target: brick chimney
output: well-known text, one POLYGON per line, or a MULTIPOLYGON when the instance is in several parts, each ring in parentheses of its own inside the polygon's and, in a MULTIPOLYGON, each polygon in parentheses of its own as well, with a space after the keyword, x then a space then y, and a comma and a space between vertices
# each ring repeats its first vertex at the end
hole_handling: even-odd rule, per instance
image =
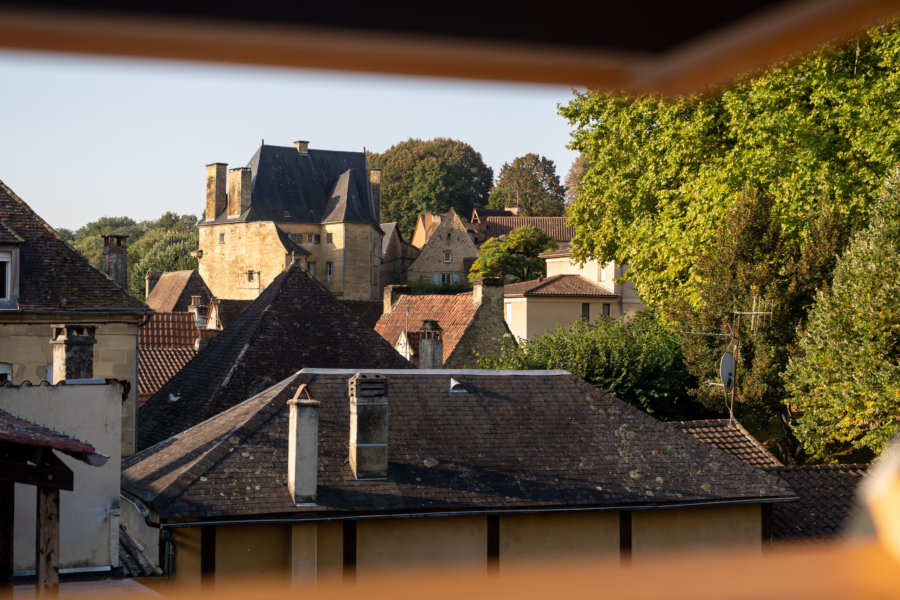
POLYGON ((401 295, 409 293, 409 287, 405 285, 388 285, 383 288, 383 314, 387 315, 391 314, 393 306, 401 295))
POLYGON ((238 217, 249 207, 251 198, 251 179, 252 175, 250 167, 240 167, 228 171, 227 217, 238 217))
POLYGON ((227 163, 213 163, 206 165, 207 173, 205 220, 213 220, 226 209, 226 181, 227 163))
POLYGON ((101 262, 104 272, 108 275, 120 286, 127 289, 127 238, 130 236, 122 235, 103 235, 104 245, 101 262))
POLYGON ((93 377, 93 345, 96 344, 96 325, 59 324, 61 325, 51 325, 52 335, 50 342, 53 346, 53 385, 65 380, 80 379, 89 379, 93 377))
POLYGON ((436 320, 431 320, 425 319, 419 331, 419 349, 418 368, 423 369, 438 369, 442 368, 443 362, 443 350, 442 337, 443 331, 436 320))
POLYGON ((295 504, 315 502, 317 493, 318 421, 319 402, 311 399, 305 384, 299 387, 294 397, 287 402, 290 408, 289 425, 288 470, 288 489, 295 504))
POLYGON ((309 146, 309 142, 304 140, 296 141, 295 140, 294 145, 300 155, 308 155, 309 146))
POLYGON ((388 391, 386 378, 378 373, 358 373, 349 379, 350 414, 349 459, 354 476, 358 479, 379 479, 387 477, 388 454, 388 391))
POLYGON ((473 292, 473 303, 479 306, 483 306, 489 311, 496 314, 501 320, 503 318, 504 300, 504 282, 503 278, 495 277, 486 277, 484 278, 477 278, 474 283, 473 292))
POLYGON ((373 210, 376 218, 380 223, 381 214, 380 210, 381 202, 381 176, 382 172, 381 169, 375 168, 370 169, 370 180, 373 210))
POLYGON ((161 271, 152 270, 148 270, 145 275, 145 298, 149 296, 161 277, 162 273, 161 271))

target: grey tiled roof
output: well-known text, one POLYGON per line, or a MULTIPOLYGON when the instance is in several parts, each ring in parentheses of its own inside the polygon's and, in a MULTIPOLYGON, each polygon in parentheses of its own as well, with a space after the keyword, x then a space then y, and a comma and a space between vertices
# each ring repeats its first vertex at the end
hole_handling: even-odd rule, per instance
POLYGON ((781 462, 773 455, 736 420, 720 419, 708 419, 691 421, 671 422, 673 426, 703 442, 716 447, 748 463, 761 468, 782 466, 781 462))
POLYGON ((318 282, 308 276, 297 262, 277 277, 251 304, 155 394, 139 410, 138 447, 143 448, 163 440, 224 410, 304 367, 413 368, 410 364, 373 330, 362 322, 318 282))
POLYGON ((158 509, 161 518, 302 514, 324 516, 421 511, 507 510, 575 507, 589 509, 751 501, 767 502, 794 496, 778 478, 683 434, 565 372, 441 371, 400 370, 384 371, 389 391, 389 463, 387 480, 355 480, 347 461, 349 426, 348 381, 355 371, 307 369, 198 425, 124 460, 123 489, 158 509), (318 444, 318 490, 316 506, 294 506, 287 489, 288 401, 304 383, 312 399, 320 401, 318 444), (463 384, 468 392, 449 392, 451 376, 463 384))

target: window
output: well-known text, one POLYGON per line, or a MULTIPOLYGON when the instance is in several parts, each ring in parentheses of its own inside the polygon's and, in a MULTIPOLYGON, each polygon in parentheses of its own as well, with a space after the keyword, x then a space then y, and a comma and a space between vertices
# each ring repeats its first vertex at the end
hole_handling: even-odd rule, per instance
POLYGON ((12 380, 12 372, 11 365, 6 363, 0 363, 0 384, 7 382, 12 380))
POLYGON ((253 270, 247 272, 247 278, 248 282, 253 282, 255 279, 255 274, 253 270))
POLYGON ((326 262, 326 274, 328 279, 331 279, 333 276, 333 262, 328 261, 330 262, 326 262))
POLYGON ((306 243, 308 244, 312 244, 314 243, 315 235, 313 234, 307 234, 307 238, 306 243))
POLYGON ((307 272, 308 272, 310 276, 315 276, 315 269, 316 263, 314 262, 309 262, 307 265, 307 272))
POLYGON ((326 236, 326 240, 328 244, 333 244, 333 234, 331 233, 327 233, 326 236))
POLYGON ((319 234, 315 234, 314 237, 314 243, 316 244, 320 244, 321 242, 321 235, 319 234))
POLYGON ((224 244, 225 242, 225 235, 224 233, 220 233, 219 236, 219 242, 220 244, 224 244))
POLYGON ((457 282, 458 282, 459 275, 450 273, 441 273, 441 279, 440 281, 441 285, 448 285, 454 283, 454 275, 457 282))
POLYGON ((446 263, 451 263, 452 261, 452 252, 446 249, 443 253, 443 262, 446 263))
POLYGON ((581 318, 584 320, 589 321, 590 319, 590 304, 588 303, 582 303, 581 318))
POLYGON ((11 281, 12 275, 11 268, 12 252, 0 252, 0 300, 9 300, 11 293, 11 281))
POLYGON ((608 303, 604 303, 602 306, 602 312, 603 316, 608 317, 610 316, 610 306, 612 306, 608 303))

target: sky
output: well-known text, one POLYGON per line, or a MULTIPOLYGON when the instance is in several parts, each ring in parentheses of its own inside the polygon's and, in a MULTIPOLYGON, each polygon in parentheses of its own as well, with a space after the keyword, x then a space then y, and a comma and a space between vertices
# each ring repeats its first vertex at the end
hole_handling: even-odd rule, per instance
POLYGON ((296 140, 306 140, 316 149, 383 151, 405 139, 446 137, 468 142, 497 176, 503 164, 532 151, 554 160, 562 182, 577 153, 566 148, 570 140, 569 124, 556 111, 574 96, 567 87, 499 83, 137 59, 94 57, 0 50, 0 78, 5 91, 0 97, 0 179, 52 226, 74 229, 103 216, 127 216, 137 220, 155 219, 167 211, 199 215, 205 204, 205 164, 225 162, 231 167, 246 165, 263 138, 267 144, 289 146, 296 140))

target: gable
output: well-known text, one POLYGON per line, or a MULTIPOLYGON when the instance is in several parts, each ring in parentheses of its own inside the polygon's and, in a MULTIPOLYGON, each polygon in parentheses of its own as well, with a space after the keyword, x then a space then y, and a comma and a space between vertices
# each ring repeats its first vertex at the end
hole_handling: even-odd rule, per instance
POLYGON ((452 211, 442 217, 441 222, 436 226, 418 256, 409 267, 409 272, 420 275, 432 272, 455 272, 463 274, 467 274, 472 261, 477 257, 478 251, 457 215, 452 211), (450 251, 450 262, 446 262, 444 253, 450 251))

